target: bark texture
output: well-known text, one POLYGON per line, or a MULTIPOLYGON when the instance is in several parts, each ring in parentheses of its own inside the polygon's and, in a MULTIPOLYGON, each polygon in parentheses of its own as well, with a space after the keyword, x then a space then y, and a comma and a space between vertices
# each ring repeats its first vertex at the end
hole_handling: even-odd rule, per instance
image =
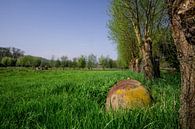
POLYGON ((152 58, 152 43, 150 38, 147 38, 147 40, 146 38, 142 47, 142 53, 144 64, 143 69, 146 79, 150 79, 150 80, 154 78, 154 68, 152 58))
POLYGON ((183 129, 195 129, 195 39, 195 0, 168 0, 169 6, 169 13, 171 20, 173 35, 174 41, 177 49, 179 62, 180 62, 181 80, 181 86, 182 84, 180 100, 181 104, 179 114, 180 112, 180 127, 183 129))
POLYGON ((142 64, 141 59, 132 59, 130 63, 129 64, 129 68, 133 71, 139 73, 143 71, 142 68, 141 64, 142 66, 141 62, 142 64))

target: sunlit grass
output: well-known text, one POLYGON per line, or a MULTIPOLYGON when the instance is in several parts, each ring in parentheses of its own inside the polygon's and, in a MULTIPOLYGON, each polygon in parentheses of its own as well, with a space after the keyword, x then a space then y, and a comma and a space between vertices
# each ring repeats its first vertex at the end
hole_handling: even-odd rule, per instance
POLYGON ((78 129, 115 129, 119 128, 124 129, 173 129, 178 128, 179 90, 180 92, 179 77, 177 74, 168 74, 166 73, 162 74, 162 78, 152 82, 145 81, 142 75, 133 73, 129 71, 100 71, 64 70, 35 71, 28 69, 4 69, 0 69, 0 129, 9 128, 9 129, 22 128, 55 128, 63 129, 61 128, 78 129), (125 111, 111 112, 105 112, 105 100, 109 89, 119 80, 125 79, 128 77, 141 81, 151 92, 154 99, 154 103, 150 107, 139 109, 125 111))

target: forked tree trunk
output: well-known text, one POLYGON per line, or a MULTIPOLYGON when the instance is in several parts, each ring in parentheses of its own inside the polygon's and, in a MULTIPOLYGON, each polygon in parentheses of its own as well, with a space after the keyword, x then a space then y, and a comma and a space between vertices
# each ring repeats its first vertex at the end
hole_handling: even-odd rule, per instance
MULTIPOLYGON (((135 24, 132 20, 132 23, 135 33, 138 44, 141 48, 140 47, 139 55, 140 59, 136 59, 138 60, 133 64, 137 65, 134 67, 136 68, 135 71, 138 72, 142 72, 143 70, 146 79, 152 80, 152 79, 156 77, 161 77, 159 76, 154 76, 159 74, 155 74, 155 72, 159 72, 160 75, 160 70, 154 71, 154 68, 160 68, 158 67, 154 67, 153 62, 154 64, 152 54, 152 42, 150 38, 148 38, 148 27, 146 24, 145 31, 145 39, 146 40, 142 41, 141 30, 139 24, 140 26, 139 17, 137 20, 137 24, 135 24), (144 66, 141 66, 141 63, 143 59, 144 66)), ((138 12, 138 6, 136 6, 137 10, 138 12)), ((138 16, 138 13, 137 14, 138 16)))
POLYGON ((181 86, 182 84, 180 100, 181 104, 179 114, 180 112, 180 127, 183 129, 195 129, 195 36, 195 6, 195 1, 193 0, 187 0, 183 1, 179 0, 168 0, 169 5, 169 14, 171 18, 171 20, 173 35, 174 41, 177 49, 179 62, 180 62, 181 80, 181 86))

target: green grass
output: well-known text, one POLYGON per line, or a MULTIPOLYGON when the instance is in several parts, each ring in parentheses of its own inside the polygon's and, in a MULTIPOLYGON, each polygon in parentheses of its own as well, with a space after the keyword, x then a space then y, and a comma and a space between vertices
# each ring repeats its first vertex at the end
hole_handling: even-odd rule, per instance
POLYGON ((93 71, 65 70, 67 71, 59 70, 39 71, 39 72, 28 69, 18 68, 17 69, 11 68, 0 68, 0 129, 36 128, 68 129, 142 129, 174 129, 178 128, 178 112, 179 106, 180 80, 178 75, 166 73, 162 73, 162 78, 152 82, 148 82, 144 80, 143 75, 130 72, 131 71, 93 71), (154 99, 153 105, 147 108, 114 112, 105 112, 105 100, 109 89, 119 80, 125 79, 128 77, 139 80, 150 90, 154 99))

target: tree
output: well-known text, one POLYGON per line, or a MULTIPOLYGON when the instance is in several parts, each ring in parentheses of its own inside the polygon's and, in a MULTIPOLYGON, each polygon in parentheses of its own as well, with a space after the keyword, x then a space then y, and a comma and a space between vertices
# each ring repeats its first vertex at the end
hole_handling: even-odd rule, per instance
POLYGON ((6 48, 0 47, 0 61, 1 61, 3 57, 11 57, 11 55, 10 48, 6 48))
POLYGON ((41 65, 41 58, 39 57, 31 57, 31 66, 33 67, 37 67, 41 65))
POLYGON ((88 69, 92 69, 92 68, 96 67, 97 61, 97 59, 95 55, 91 54, 88 56, 87 63, 87 67, 88 69))
POLYGON ((66 66, 70 68, 73 67, 73 63, 72 60, 67 60, 67 64, 69 65, 66 66))
POLYGON ((18 66, 29 67, 30 66, 30 62, 28 57, 24 56, 19 58, 18 57, 16 64, 18 66))
POLYGON ((106 57, 102 55, 99 59, 99 63, 103 69, 108 68, 118 67, 116 65, 116 62, 112 60, 109 56, 106 56, 106 57))
POLYGON ((6 56, 9 57, 11 56, 10 48, 8 48, 0 47, 0 56, 1 58, 6 56))
POLYGON ((16 59, 22 56, 24 56, 24 51, 20 50, 22 49, 14 48, 15 47, 11 48, 10 49, 10 53, 12 54, 12 58, 16 59))
POLYGON ((113 68, 114 67, 114 63, 112 59, 110 58, 106 59, 108 60, 108 66, 106 67, 110 68, 113 68))
POLYGON ((182 88, 181 92, 180 101, 180 105, 181 103, 179 114, 180 112, 180 127, 183 129, 195 129, 195 37, 194 39, 195 31, 195 1, 193 0, 167 0, 168 5, 169 9, 169 14, 171 22, 172 28, 172 33, 175 44, 177 49, 178 54, 177 52, 178 59, 180 63, 181 81, 182 88))
POLYGON ((129 58, 132 65, 133 70, 139 72, 141 67, 140 66, 142 60, 143 58, 144 65, 143 70, 146 78, 151 79, 155 77, 154 70, 153 55, 152 50, 153 42, 155 38, 155 34, 158 33, 159 27, 160 25, 162 27, 165 26, 164 24, 161 25, 161 23, 165 17, 164 16, 164 2, 160 0, 113 0, 112 3, 111 11, 111 15, 113 20, 110 21, 110 29, 112 33, 112 37, 118 44, 119 55, 124 54, 122 50, 129 51, 129 54, 125 52, 128 57, 129 58), (128 41, 129 45, 125 45, 128 41))
POLYGON ((78 60, 77 58, 73 58, 72 63, 72 67, 75 68, 79 65, 77 65, 78 63, 77 64, 78 60))
POLYGON ((179 70, 179 62, 177 58, 177 52, 176 47, 174 43, 174 41, 168 41, 170 42, 165 42, 159 43, 159 48, 160 56, 164 58, 166 62, 169 62, 167 63, 171 66, 169 67, 175 68, 178 72, 179 70))
POLYGON ((99 63, 104 70, 106 67, 107 61, 106 60, 106 56, 105 58, 102 54, 101 57, 99 59, 99 63))
POLYGON ((69 61, 67 56, 62 56, 61 59, 61 65, 63 68, 68 67, 68 65, 69 61))
POLYGON ((86 59, 82 54, 78 59, 77 63, 79 68, 85 68, 86 66, 86 59))
POLYGON ((37 67, 41 65, 41 58, 40 57, 36 57, 29 55, 25 55, 27 56, 23 56, 17 59, 16 65, 18 66, 29 67, 37 67))
POLYGON ((135 59, 135 58, 139 58, 139 47, 136 41, 135 35, 132 30, 132 25, 128 18, 127 17, 129 14, 129 10, 126 8, 125 8, 122 0, 113 0, 111 4, 110 10, 110 16, 111 18, 109 22, 110 38, 115 42, 117 46, 118 56, 118 60, 123 67, 128 67, 131 61, 135 59), (125 15, 126 13, 127 15, 125 15))
POLYGON ((41 57, 41 61, 40 66, 43 67, 48 67, 49 65, 49 60, 42 58, 41 57))
POLYGON ((14 64, 14 59, 13 59, 10 57, 3 57, 1 61, 2 64, 7 67, 8 66, 13 66, 14 64))
POLYGON ((12 47, 14 48, 6 48, 0 47, 0 59, 2 59, 4 57, 11 57, 15 59, 16 59, 24 55, 24 52, 21 50, 17 48, 12 47))
POLYGON ((55 62, 54 66, 56 67, 60 67, 61 66, 61 62, 58 58, 55 62))
POLYGON ((19 57, 21 58, 18 58, 16 62, 16 66, 23 66, 23 57, 19 57))
POLYGON ((50 61, 50 67, 55 67, 55 56, 53 54, 50 61))

